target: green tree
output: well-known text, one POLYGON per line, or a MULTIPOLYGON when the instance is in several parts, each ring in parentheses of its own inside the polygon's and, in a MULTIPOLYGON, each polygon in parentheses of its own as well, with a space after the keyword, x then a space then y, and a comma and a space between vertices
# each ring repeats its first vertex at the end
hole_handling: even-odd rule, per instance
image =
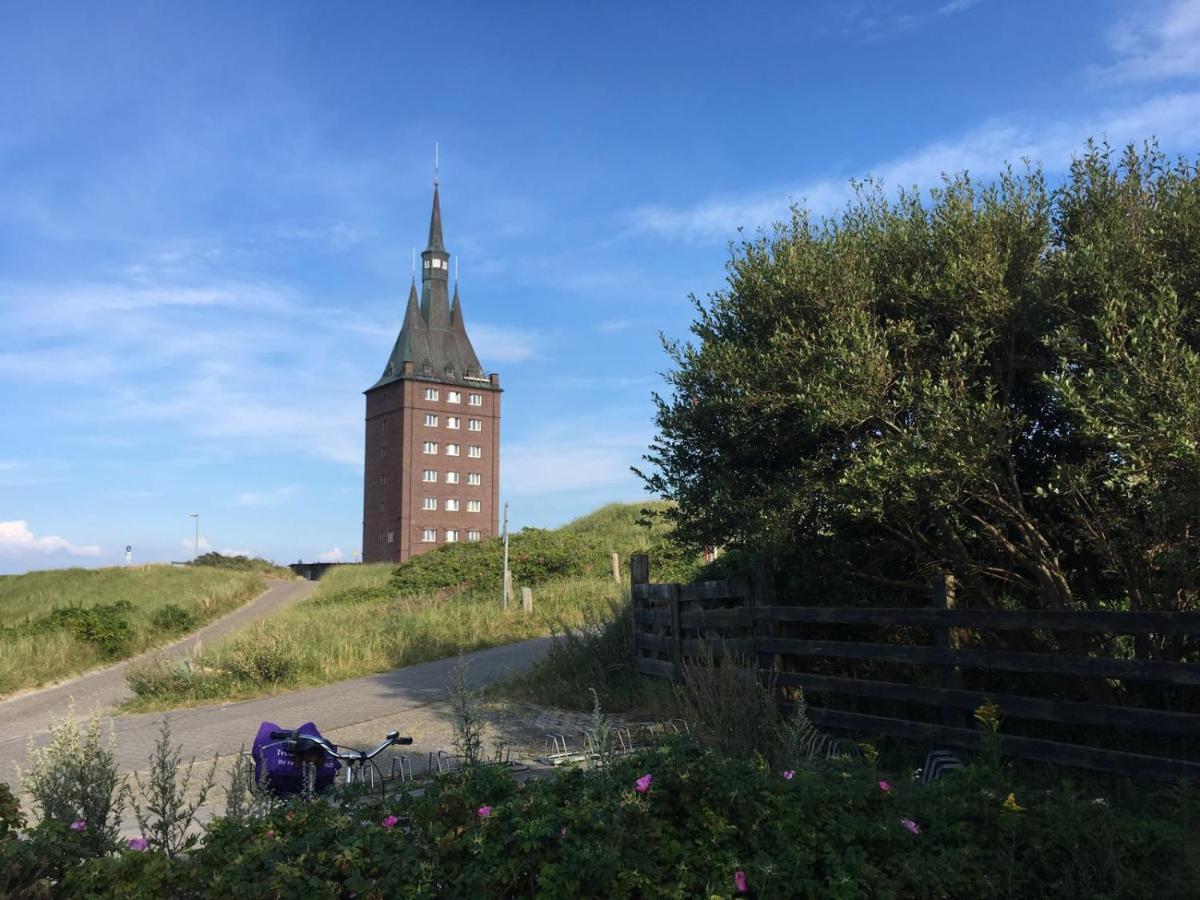
MULTIPOLYGON (((1008 171, 988 185, 957 174, 926 195, 904 191, 893 201, 868 182, 837 218, 816 223, 797 208, 787 224, 733 249, 726 288, 697 303, 693 342, 669 342, 671 396, 656 397, 658 430, 643 478, 652 490, 678 503, 667 511, 678 539, 693 547, 717 545, 786 557, 828 604, 832 590, 868 603, 926 602, 932 576, 945 572, 957 575, 972 606, 1045 608, 1197 609, 1200 556, 1200 171, 1187 161, 1170 162, 1154 147, 1116 157, 1090 142, 1061 187, 1051 191, 1039 170, 1008 171)), ((1190 648, 1162 643, 1155 648, 1178 658, 1190 648)))

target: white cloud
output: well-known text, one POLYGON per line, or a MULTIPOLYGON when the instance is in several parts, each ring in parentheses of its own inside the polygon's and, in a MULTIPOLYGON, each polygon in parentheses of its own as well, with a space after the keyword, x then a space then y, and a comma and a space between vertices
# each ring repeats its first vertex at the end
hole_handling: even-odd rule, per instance
POLYGON ((1170 0, 1170 2, 1139 2, 1131 7, 1130 12, 1108 30, 1109 44, 1117 56, 1117 62, 1098 71, 1104 77, 1120 81, 1147 81, 1200 76, 1200 0, 1170 0))
POLYGON ((614 334, 628 329, 632 323, 627 320, 606 320, 600 324, 599 328, 600 334, 614 334))
POLYGON ((254 491, 241 493, 235 496, 234 503, 238 506, 251 507, 270 506, 277 505, 296 495, 299 489, 295 484, 263 491, 254 491))
POLYGON ((98 556, 101 552, 101 547, 94 545, 76 545, 61 537, 53 535, 36 536, 29 530, 27 521, 22 520, 0 522, 0 552, 14 555, 32 553, 50 554, 63 552, 75 556, 98 556))
MULTIPOLYGON (((1200 141, 1200 93, 1176 93, 1136 105, 1113 109, 1091 119, 1070 122, 992 121, 955 138, 930 143, 905 156, 877 163, 869 173, 888 189, 918 185, 924 188, 938 185, 942 174, 967 170, 977 177, 995 174, 1006 161, 1017 163, 1024 157, 1052 172, 1064 170, 1088 137, 1105 139, 1116 146, 1157 136, 1164 148, 1194 148, 1200 141)), ((633 212, 633 232, 652 233, 668 239, 695 242, 724 241, 789 218, 792 201, 817 215, 830 214, 844 205, 853 192, 848 178, 827 179, 735 197, 715 198, 685 207, 645 206, 633 212)))
POLYGON ((968 10, 978 5, 982 0, 951 0, 937 9, 938 13, 942 15, 950 15, 968 10))
POLYGON ((537 354, 539 336, 536 331, 506 326, 500 326, 481 323, 472 324, 468 321, 468 331, 473 345, 482 363, 487 367, 494 362, 522 362, 534 358, 537 354))
POLYGON ((324 562, 336 562, 341 561, 344 557, 344 553, 340 548, 335 546, 330 550, 320 553, 318 556, 319 561, 324 562))
POLYGON ((631 488, 639 483, 629 467, 640 463, 653 434, 648 423, 645 429, 630 429, 617 413, 609 415, 602 413, 593 418, 570 421, 515 442, 506 442, 502 449, 502 489, 506 497, 531 497, 562 492, 601 489, 631 488))

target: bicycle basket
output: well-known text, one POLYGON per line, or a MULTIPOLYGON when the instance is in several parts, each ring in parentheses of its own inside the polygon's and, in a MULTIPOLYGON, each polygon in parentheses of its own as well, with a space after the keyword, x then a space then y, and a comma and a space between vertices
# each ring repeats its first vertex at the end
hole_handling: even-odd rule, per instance
MULTIPOLYGON (((256 783, 263 784, 265 771, 265 782, 275 794, 300 794, 304 788, 304 776, 303 761, 285 750, 281 741, 271 739, 271 732, 291 730, 269 722, 262 722, 252 746, 256 783)), ((342 764, 337 760, 321 752, 319 761, 316 761, 315 788, 321 790, 330 786, 342 764)), ((320 732, 311 721, 294 730, 299 734, 320 736, 320 732)))

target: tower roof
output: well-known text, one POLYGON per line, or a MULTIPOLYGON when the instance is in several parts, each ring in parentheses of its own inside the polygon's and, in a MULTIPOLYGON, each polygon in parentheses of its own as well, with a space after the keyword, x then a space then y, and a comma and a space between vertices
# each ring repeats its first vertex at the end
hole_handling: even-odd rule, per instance
POLYGON ((486 388, 488 381, 466 332, 461 303, 456 284, 452 309, 447 295, 448 257, 442 242, 442 226, 438 191, 435 185, 430 227, 429 246, 423 253, 422 291, 419 301, 415 281, 410 289, 402 327, 381 378, 370 390, 406 378, 412 378, 486 388), (441 265, 434 265, 431 251, 446 258, 437 260, 441 265), (405 363, 411 363, 411 372, 405 372, 405 363))
POLYGON ((435 250, 445 252, 443 241, 441 216, 438 186, 435 184, 427 250, 435 250))

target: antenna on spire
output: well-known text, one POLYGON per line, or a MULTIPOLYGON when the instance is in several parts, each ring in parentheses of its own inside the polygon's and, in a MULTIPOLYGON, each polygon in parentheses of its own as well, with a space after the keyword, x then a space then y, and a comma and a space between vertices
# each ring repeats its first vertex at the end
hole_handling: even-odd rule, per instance
POLYGON ((455 258, 455 286, 457 290, 459 278, 459 261, 457 255, 455 258))
POLYGON ((435 162, 434 183, 435 189, 439 184, 439 144, 435 140, 435 162))
POLYGON ((415 245, 412 249, 412 277, 415 282, 416 262, 416 252, 415 245))

